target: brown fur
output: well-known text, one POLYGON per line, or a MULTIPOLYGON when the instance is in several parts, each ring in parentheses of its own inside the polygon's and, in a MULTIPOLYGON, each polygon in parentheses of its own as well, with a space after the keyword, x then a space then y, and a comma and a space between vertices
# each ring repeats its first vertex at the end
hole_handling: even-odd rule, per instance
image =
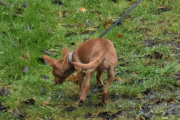
POLYGON ((97 72, 97 76, 96 76, 98 87, 102 87, 103 83, 101 79, 101 74, 105 71, 107 70, 108 74, 108 81, 102 96, 102 102, 105 103, 106 101, 106 96, 109 85, 112 83, 115 73, 115 69, 117 65, 118 61, 117 60, 117 55, 113 45, 112 42, 106 39, 102 38, 97 38, 99 39, 93 39, 83 43, 75 50, 73 55, 74 61, 72 63, 74 66, 74 68, 69 64, 68 57, 68 56, 70 52, 66 49, 68 48, 64 48, 63 53, 63 58, 59 60, 56 60, 44 55, 43 56, 47 63, 51 65, 53 68, 53 72, 52 72, 55 77, 55 80, 54 80, 56 84, 62 84, 69 75, 74 72, 74 69, 77 71, 78 82, 80 87, 81 92, 81 96, 79 102, 80 107, 83 103, 86 97, 88 91, 90 87, 90 80, 92 75, 96 70, 97 72), (87 70, 86 76, 87 82, 85 88, 83 86, 83 70, 87 70))

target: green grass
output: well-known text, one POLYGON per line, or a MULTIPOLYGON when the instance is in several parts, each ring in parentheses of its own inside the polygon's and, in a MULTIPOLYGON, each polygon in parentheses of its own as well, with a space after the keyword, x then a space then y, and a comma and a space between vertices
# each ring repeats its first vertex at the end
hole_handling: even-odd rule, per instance
MULTIPOLYGON (((178 44, 179 40, 174 38, 180 33, 179 7, 180 1, 178 0, 170 1, 172 0, 145 0, 136 8, 122 21, 123 25, 115 27, 103 37, 112 41, 115 46, 119 61, 119 64, 125 63, 125 66, 118 66, 116 70, 116 77, 120 77, 123 81, 114 80, 108 91, 108 97, 107 95, 108 104, 98 107, 91 107, 90 101, 94 105, 98 104, 101 100, 101 93, 91 93, 93 88, 97 87, 95 77, 92 77, 91 84, 91 88, 88 93, 90 96, 82 107, 78 107, 77 101, 80 92, 79 87, 76 83, 68 80, 61 86, 55 86, 53 81, 54 77, 51 73, 52 69, 49 65, 45 65, 38 61, 38 58, 42 58, 43 53, 42 49, 53 51, 59 56, 50 56, 56 59, 61 59, 62 50, 65 46, 71 51, 77 48, 79 44, 83 42, 84 38, 98 38, 105 30, 103 26, 108 19, 116 20, 132 6, 138 0, 133 0, 129 2, 125 0, 119 0, 116 4, 110 0, 80 0, 62 1, 63 6, 56 5, 50 0, 46 0, 28 1, 30 8, 23 8, 23 4, 26 0, 19 0, 15 3, 14 0, 7 0, 11 4, 16 3, 11 7, 0 4, 0 52, 4 52, 0 56, 0 90, 4 85, 12 94, 8 96, 0 96, 0 100, 3 105, 10 107, 7 112, 0 113, 1 119, 21 119, 10 114, 17 108, 21 108, 21 114, 26 113, 25 119, 45 119, 49 118, 56 119, 71 119, 75 118, 84 119, 84 115, 89 112, 96 118, 99 112, 111 111, 111 113, 116 113, 117 111, 124 110, 134 109, 127 117, 131 118, 132 116, 139 117, 143 116, 137 111, 143 103, 138 102, 138 98, 142 99, 142 92, 149 88, 161 98, 161 92, 165 91, 170 94, 164 95, 164 98, 173 97, 175 93, 171 93, 170 88, 174 90, 179 90, 180 82, 174 79, 174 73, 179 70, 178 56, 174 55, 173 47, 164 44, 168 42, 174 41, 178 44), (153 47, 144 47, 143 42, 149 39, 157 40, 158 44, 153 47), (155 51, 163 53, 163 58, 159 59, 144 57, 149 54, 153 56, 155 51), (163 12, 159 14, 158 7, 162 7, 172 8, 172 11, 163 12), (66 112, 62 110, 70 105, 78 109, 72 112, 66 112), (89 34, 87 20, 90 20, 95 31, 90 32, 94 34, 89 34), (22 103, 28 99, 35 99, 35 105, 26 105, 22 103), (27 74, 22 72, 23 65, 29 67, 30 70, 27 74), (27 61, 21 57, 28 52, 30 57, 27 61), (50 77, 50 80, 44 80, 40 75, 46 75, 50 77), (110 96, 114 96, 119 99, 113 103, 110 96), (13 14, 22 14, 22 17, 13 18, 13 14), (41 85, 45 86, 46 92, 40 90, 41 85), (68 24, 73 25, 81 24, 81 26, 67 27, 68 24), (87 11, 82 13, 80 10, 83 6, 87 11), (115 34, 121 34, 123 37, 118 38, 115 34), (42 103, 49 100, 49 105, 42 103), (98 11, 102 14, 91 12, 93 11, 98 11), (60 16, 63 12, 65 17, 60 16), (29 30, 27 26, 33 27, 29 30), (144 79, 143 83, 138 81, 144 79), (75 46, 70 44, 75 42, 75 46), (146 31, 147 27, 150 30, 146 31)), ((163 119, 163 116, 154 115, 152 119, 163 119)), ((106 83, 106 74, 103 75, 105 85, 106 83)), ((175 119, 175 116, 170 116, 170 118, 175 119)))

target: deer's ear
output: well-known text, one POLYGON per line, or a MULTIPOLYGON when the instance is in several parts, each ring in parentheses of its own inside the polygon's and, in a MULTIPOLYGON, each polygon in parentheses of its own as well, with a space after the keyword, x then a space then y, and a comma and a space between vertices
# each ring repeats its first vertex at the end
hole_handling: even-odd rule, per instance
POLYGON ((71 52, 66 48, 64 48, 63 51, 63 57, 69 53, 71 52))
POLYGON ((43 55, 43 57, 48 64, 53 67, 56 67, 57 65, 57 60, 54 59, 49 57, 50 56, 43 55))

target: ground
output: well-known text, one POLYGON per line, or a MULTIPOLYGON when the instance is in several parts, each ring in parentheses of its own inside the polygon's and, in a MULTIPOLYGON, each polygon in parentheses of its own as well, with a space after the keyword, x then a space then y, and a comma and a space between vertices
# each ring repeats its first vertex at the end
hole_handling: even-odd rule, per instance
MULTIPOLYGON (((179 67, 180 49, 180 17, 179 0, 145 0, 141 3, 115 27, 103 37, 112 41, 115 47, 118 57, 118 66, 116 69, 116 76, 108 91, 107 100, 107 104, 101 104, 101 95, 104 88, 98 90, 94 74, 91 80, 91 87, 88 93, 87 98, 82 107, 79 107, 77 103, 79 98, 80 92, 76 77, 76 73, 66 80, 66 82, 60 86, 54 84, 52 72, 52 68, 46 64, 42 56, 46 54, 56 59, 62 58, 62 51, 65 46, 71 51, 77 48, 79 44, 93 38, 97 38, 122 15, 138 1, 136 0, 71 0, 67 1, 63 0, 45 0, 29 1, 21 0, 16 1, 12 0, 5 1, 0 1, 0 71, 0 119, 43 119, 47 120, 52 119, 103 119, 147 119, 179 119, 180 111, 180 71, 179 67)), ((106 84, 107 73, 102 76, 104 84, 106 84)))

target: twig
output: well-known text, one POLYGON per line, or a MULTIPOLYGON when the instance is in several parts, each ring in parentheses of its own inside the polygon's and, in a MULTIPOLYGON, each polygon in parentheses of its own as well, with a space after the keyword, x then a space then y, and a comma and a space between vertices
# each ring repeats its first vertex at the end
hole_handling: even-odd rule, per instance
POLYGON ((53 110, 54 109, 44 104, 44 106, 46 106, 48 108, 53 110))
POLYGON ((9 3, 4 1, 0 1, 0 4, 7 6, 10 6, 11 8, 15 6, 14 5, 18 2, 17 1, 12 4, 9 3))
POLYGON ((14 7, 14 6, 17 2, 18 1, 14 2, 11 6, 11 8, 14 7))
POLYGON ((180 108, 179 106, 175 106, 177 107, 174 107, 170 109, 163 113, 163 117, 165 113, 172 110, 172 109, 179 108, 180 108))
POLYGON ((56 56, 58 54, 52 53, 43 49, 43 52, 47 54, 48 55, 52 55, 56 56))
POLYGON ((10 6, 10 3, 4 1, 0 1, 0 4, 7 5, 5 6, 10 6))

